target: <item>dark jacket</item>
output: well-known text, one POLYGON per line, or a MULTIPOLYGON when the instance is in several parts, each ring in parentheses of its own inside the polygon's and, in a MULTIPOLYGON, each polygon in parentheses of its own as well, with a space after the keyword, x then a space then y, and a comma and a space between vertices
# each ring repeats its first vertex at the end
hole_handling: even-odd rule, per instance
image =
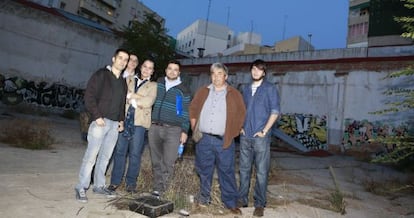
POLYGON ((113 88, 111 84, 111 77, 114 75, 111 71, 105 68, 102 68, 95 72, 91 77, 88 82, 84 97, 86 109, 90 113, 92 121, 93 121, 99 118, 105 118, 110 112, 110 106, 113 98, 122 98, 121 104, 119 106, 119 111, 120 111, 118 120, 114 121, 123 121, 125 118, 125 108, 127 89, 125 79, 122 79, 123 83, 122 88, 123 86, 122 96, 113 96, 113 88))

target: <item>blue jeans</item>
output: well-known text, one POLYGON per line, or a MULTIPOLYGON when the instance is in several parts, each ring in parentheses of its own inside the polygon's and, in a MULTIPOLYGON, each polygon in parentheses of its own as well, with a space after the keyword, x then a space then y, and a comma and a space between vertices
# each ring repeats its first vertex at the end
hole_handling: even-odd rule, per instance
POLYGON ((139 174, 141 162, 141 158, 142 152, 144 146, 145 128, 141 126, 134 126, 133 134, 131 138, 126 137, 122 134, 119 134, 117 143, 115 149, 113 159, 113 166, 111 176, 111 184, 116 185, 120 185, 123 176, 125 171, 126 163, 126 159, 128 156, 128 167, 127 172, 125 178, 126 186, 136 188, 136 184, 137 178, 139 174))
POLYGON ((195 164, 196 170, 200 178, 200 192, 197 197, 197 200, 201 203, 205 204, 210 203, 211 199, 210 195, 214 170, 216 165, 217 167, 218 179, 220 187, 222 201, 227 208, 235 208, 238 197, 236 180, 235 177, 235 145, 233 141, 229 148, 223 150, 223 140, 204 134, 200 141, 196 146, 196 155, 195 164))
POLYGON ((240 138, 240 176, 239 199, 243 205, 248 205, 248 195, 250 186, 251 174, 253 162, 256 170, 256 179, 254 191, 254 207, 266 207, 266 193, 267 189, 268 177, 270 166, 270 135, 266 136, 262 138, 258 137, 251 138, 241 135, 240 138))
POLYGON ((118 136, 118 121, 115 121, 104 118, 105 126, 101 127, 96 124, 96 121, 93 121, 90 125, 88 130, 88 134, 87 138, 88 142, 87 148, 84 155, 80 169, 79 176, 79 182, 76 186, 76 189, 88 189, 90 183, 92 170, 95 164, 94 179, 94 187, 98 188, 100 187, 104 187, 106 178, 105 175, 108 163, 112 155, 118 136))

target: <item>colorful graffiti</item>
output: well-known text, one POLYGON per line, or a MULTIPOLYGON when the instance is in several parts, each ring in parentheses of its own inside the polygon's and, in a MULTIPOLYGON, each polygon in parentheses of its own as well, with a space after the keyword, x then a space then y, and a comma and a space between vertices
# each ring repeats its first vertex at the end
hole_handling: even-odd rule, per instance
POLYGON ((359 146, 370 143, 370 141, 377 139, 379 136, 384 138, 388 136, 404 136, 408 134, 408 125, 404 124, 394 127, 386 123, 378 121, 372 123, 366 120, 359 121, 347 118, 349 119, 345 119, 345 127, 343 141, 343 145, 347 148, 354 146, 359 146))
POLYGON ((50 107, 54 107, 71 110, 75 110, 79 111, 83 103, 83 96, 84 90, 56 83, 39 82, 29 81, 19 77, 14 77, 6 78, 0 74, 0 101, 7 105, 16 105, 22 102, 50 107))
POLYGON ((308 114, 284 114, 278 122, 278 128, 282 130, 285 133, 289 135, 293 138, 297 140, 310 150, 322 149, 326 149, 327 145, 327 125, 326 116, 321 117, 308 114))

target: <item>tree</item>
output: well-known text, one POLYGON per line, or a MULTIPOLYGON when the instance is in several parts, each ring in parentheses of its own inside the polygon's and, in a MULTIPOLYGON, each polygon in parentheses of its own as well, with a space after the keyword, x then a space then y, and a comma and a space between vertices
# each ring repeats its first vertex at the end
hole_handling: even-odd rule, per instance
POLYGON ((141 62, 146 59, 151 59, 155 62, 156 68, 154 73, 154 77, 157 78, 163 74, 168 61, 174 58, 174 48, 170 44, 170 39, 167 35, 167 29, 163 28, 162 24, 156 20, 154 14, 145 14, 145 19, 143 23, 132 21, 130 27, 125 28, 123 31, 123 38, 124 40, 123 47, 127 49, 131 52, 136 54, 139 58, 141 62))
MULTIPOLYGON (((402 17, 395 17, 394 20, 400 23, 402 23, 402 27, 404 28, 406 32, 403 33, 402 36, 408 38, 414 39, 414 16, 404 16, 402 17)), ((400 0, 407 3, 404 4, 405 7, 414 12, 414 0, 400 0)))
MULTIPOLYGON (((383 163, 391 163, 403 167, 407 167, 412 169, 414 160, 414 136, 412 135, 414 118, 413 119, 414 105, 414 65, 411 65, 400 71, 391 73, 384 78, 390 80, 395 79, 399 79, 400 83, 391 87, 383 93, 386 95, 394 97, 392 102, 387 103, 388 108, 384 110, 377 112, 377 114, 392 113, 392 114, 399 113, 403 113, 406 115, 408 122, 408 134, 401 136, 390 136, 377 141, 390 145, 394 145, 394 150, 387 154, 376 158, 372 161, 383 163)), ((395 17, 394 20, 402 24, 402 26, 405 31, 402 35, 404 37, 414 39, 414 16, 406 16, 402 17, 395 17)), ((407 2, 403 5, 414 12, 414 0, 401 0, 407 2)))

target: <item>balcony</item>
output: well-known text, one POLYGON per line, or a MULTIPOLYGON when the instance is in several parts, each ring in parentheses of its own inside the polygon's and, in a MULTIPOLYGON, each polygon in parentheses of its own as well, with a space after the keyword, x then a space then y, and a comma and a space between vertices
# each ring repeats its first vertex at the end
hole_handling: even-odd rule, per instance
POLYGON ((99 0, 102 2, 108 5, 109 6, 110 6, 114 9, 118 8, 118 1, 114 0, 99 0))
POLYGON ((93 1, 83 0, 84 1, 80 1, 80 8, 89 11, 91 15, 92 14, 112 24, 113 23, 115 22, 113 15, 114 10, 101 3, 98 3, 93 1))

